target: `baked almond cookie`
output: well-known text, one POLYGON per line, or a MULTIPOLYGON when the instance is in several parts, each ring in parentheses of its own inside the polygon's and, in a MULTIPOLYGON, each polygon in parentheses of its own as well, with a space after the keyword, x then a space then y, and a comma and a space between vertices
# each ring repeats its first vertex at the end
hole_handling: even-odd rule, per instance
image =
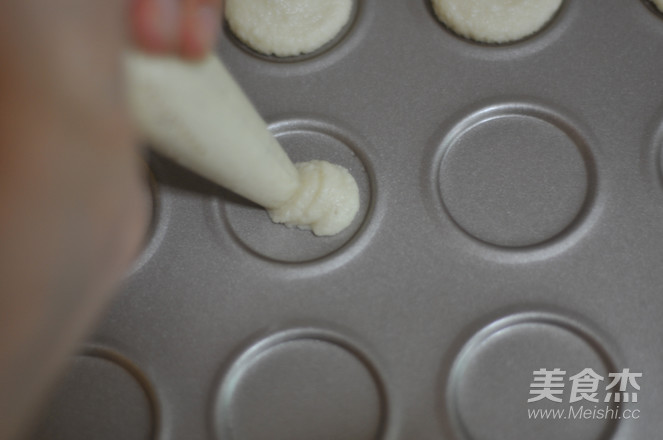
POLYGON ((349 21, 353 7, 353 0, 226 0, 225 15, 231 30, 242 42, 258 52, 268 55, 274 55, 282 57, 299 55, 313 52, 333 40, 349 21))
MULTIPOLYGON (((466 38, 480 42, 489 43, 506 43, 521 39, 537 32, 550 21, 561 5, 562 0, 431 0, 435 13, 440 20, 456 33, 466 38)), ((663 0, 655 0, 662 4, 663 0)))

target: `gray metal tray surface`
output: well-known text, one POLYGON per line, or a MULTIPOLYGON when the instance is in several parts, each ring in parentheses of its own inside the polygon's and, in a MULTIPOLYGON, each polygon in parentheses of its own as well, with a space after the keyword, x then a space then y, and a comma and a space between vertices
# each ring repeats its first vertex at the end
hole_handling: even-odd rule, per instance
POLYGON ((362 208, 351 228, 338 236, 326 238, 272 224, 264 211, 154 154, 149 161, 156 182, 154 227, 144 250, 104 318, 74 361, 34 437, 39 439, 392 440, 497 440, 506 439, 649 440, 663 438, 663 154, 663 16, 642 0, 566 0, 553 20, 535 36, 503 46, 478 44, 456 36, 436 19, 427 0, 366 0, 357 2, 353 20, 338 39, 312 56, 282 60, 256 55, 225 31, 219 52, 293 160, 325 159, 346 166, 359 182, 362 208))

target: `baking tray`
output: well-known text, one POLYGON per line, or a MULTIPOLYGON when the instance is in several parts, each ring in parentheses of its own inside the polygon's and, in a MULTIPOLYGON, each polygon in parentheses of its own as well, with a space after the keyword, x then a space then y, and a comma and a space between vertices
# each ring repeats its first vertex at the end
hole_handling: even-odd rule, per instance
POLYGON ((428 2, 421 0, 358 0, 352 21, 335 41, 311 56, 281 60, 254 54, 225 31, 218 52, 294 160, 325 159, 346 166, 358 181, 363 207, 349 230, 330 239, 272 224, 262 210, 156 155, 148 161, 156 180, 154 227, 145 248, 93 336, 83 345, 34 438, 49 439, 390 440, 594 439, 645 440, 661 438, 663 398, 663 157, 663 18, 650 3, 638 0, 566 0, 552 21, 536 35, 505 46, 478 44, 456 36, 436 19, 428 2))

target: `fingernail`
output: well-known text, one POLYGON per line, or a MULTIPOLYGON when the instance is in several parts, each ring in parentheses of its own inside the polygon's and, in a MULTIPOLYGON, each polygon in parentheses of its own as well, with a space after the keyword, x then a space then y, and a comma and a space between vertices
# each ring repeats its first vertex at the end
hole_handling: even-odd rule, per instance
POLYGON ((178 37, 179 31, 179 14, 180 4, 179 0, 155 0, 155 12, 153 20, 153 25, 156 33, 164 45, 171 45, 175 43, 178 37))
POLYGON ((197 11, 197 25, 196 33, 199 39, 199 43, 205 52, 211 50, 215 45, 220 27, 220 15, 217 9, 205 4, 200 6, 197 11))

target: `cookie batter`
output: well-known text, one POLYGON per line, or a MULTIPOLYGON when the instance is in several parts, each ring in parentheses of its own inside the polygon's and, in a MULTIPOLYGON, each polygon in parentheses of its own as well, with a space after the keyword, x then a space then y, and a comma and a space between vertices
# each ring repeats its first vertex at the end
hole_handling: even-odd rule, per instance
POLYGON ((226 0, 225 15, 230 28, 239 39, 254 50, 264 54, 283 57, 303 54, 315 51, 333 39, 349 21, 353 6, 353 0, 226 0))
POLYGON ((452 30, 463 37, 480 42, 491 43, 505 43, 518 40, 537 32, 550 21, 560 7, 562 0, 431 0, 436 16, 452 30))

